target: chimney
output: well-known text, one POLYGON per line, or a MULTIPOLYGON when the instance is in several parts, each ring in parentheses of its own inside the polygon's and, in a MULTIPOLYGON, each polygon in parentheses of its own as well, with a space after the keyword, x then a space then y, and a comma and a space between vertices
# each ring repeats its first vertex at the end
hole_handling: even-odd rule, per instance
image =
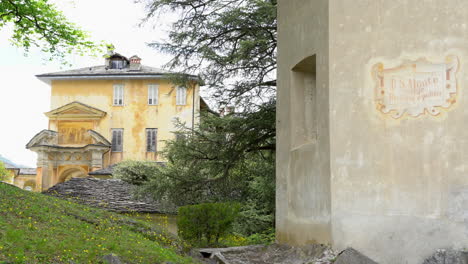
POLYGON ((130 70, 140 70, 141 66, 141 58, 136 55, 133 56, 129 58, 130 62, 130 70))

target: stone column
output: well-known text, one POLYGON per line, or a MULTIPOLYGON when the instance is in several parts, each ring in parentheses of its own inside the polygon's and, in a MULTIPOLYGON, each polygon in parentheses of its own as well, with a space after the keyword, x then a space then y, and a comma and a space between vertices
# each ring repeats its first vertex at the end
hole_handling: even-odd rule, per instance
POLYGON ((91 170, 94 171, 101 169, 102 169, 103 163, 103 158, 102 160, 103 155, 102 151, 98 150, 93 150, 91 154, 91 159, 92 157, 91 164, 91 170))
POLYGON ((37 161, 37 173, 36 178, 37 190, 39 191, 43 191, 49 188, 50 181, 49 168, 47 153, 43 151, 37 151, 38 156, 37 161))

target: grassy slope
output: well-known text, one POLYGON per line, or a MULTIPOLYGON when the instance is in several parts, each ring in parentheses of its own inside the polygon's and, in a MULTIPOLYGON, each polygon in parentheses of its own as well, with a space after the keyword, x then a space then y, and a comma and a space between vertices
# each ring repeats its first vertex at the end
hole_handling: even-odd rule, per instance
POLYGON ((0 183, 0 263, 101 263, 102 256, 112 253, 117 255, 126 263, 163 263, 167 261, 174 263, 192 263, 193 260, 179 256, 175 252, 178 242, 168 234, 146 222, 140 222, 124 216, 35 193, 27 192, 5 184, 0 183))

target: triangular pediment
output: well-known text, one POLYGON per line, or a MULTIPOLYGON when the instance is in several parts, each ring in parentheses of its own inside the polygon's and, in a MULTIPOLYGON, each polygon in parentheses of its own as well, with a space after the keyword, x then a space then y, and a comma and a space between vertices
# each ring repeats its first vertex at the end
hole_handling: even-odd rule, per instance
POLYGON ((37 134, 30 140, 26 146, 27 149, 37 146, 50 146, 57 145, 58 143, 58 134, 56 131, 48 130, 43 130, 37 134))
POLYGON ((88 130, 88 132, 90 135, 93 141, 93 144, 97 144, 104 145, 110 147, 111 145, 111 143, 103 136, 97 132, 93 130, 88 130))
POLYGON ((75 101, 75 102, 70 103, 45 113, 46 116, 52 119, 60 120, 81 119, 81 120, 86 119, 100 119, 106 115, 106 112, 91 106, 75 101))

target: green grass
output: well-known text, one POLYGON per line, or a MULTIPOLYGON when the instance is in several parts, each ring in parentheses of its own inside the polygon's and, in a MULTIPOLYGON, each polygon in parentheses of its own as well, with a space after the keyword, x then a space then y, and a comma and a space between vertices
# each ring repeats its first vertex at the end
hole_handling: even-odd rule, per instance
POLYGON ((0 183, 0 263, 102 263, 102 257, 109 254, 114 253, 127 263, 196 263, 193 259, 179 255, 181 242, 172 235, 160 228, 147 222, 137 220, 121 215, 36 193, 27 192, 12 186, 0 183))

